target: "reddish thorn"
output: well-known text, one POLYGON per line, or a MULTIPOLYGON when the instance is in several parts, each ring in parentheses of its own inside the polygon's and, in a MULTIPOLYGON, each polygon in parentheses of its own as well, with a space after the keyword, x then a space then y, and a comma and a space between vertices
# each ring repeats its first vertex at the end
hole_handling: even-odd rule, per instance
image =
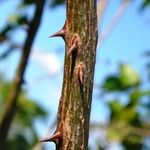
POLYGON ((75 34, 72 41, 72 45, 68 52, 68 55, 70 55, 74 50, 78 49, 78 45, 79 39, 77 34, 75 34))
POLYGON ((85 69, 85 67, 83 63, 84 62, 80 62, 77 66, 76 68, 77 70, 77 74, 80 82, 83 83, 83 77, 85 69))
POLYGON ((62 136, 60 132, 57 132, 55 133, 51 136, 46 137, 43 139, 38 142, 44 142, 53 141, 53 142, 61 138, 62 136))
POLYGON ((63 38, 64 38, 65 34, 65 30, 63 29, 61 29, 61 30, 57 32, 50 36, 50 38, 53 37, 59 37, 59 36, 63 38))
POLYGON ((66 21, 62 29, 59 31, 50 36, 50 38, 53 37, 62 37, 64 39, 65 38, 66 30, 66 21))
POLYGON ((68 54, 69 55, 76 49, 78 48, 77 44, 75 43, 73 43, 72 47, 69 49, 68 54))
POLYGON ((83 83, 83 71, 80 70, 79 73, 79 78, 81 83, 83 83))
POLYGON ((39 141, 40 143, 45 142, 51 141, 51 136, 47 136, 49 137, 46 137, 42 139, 39 141))

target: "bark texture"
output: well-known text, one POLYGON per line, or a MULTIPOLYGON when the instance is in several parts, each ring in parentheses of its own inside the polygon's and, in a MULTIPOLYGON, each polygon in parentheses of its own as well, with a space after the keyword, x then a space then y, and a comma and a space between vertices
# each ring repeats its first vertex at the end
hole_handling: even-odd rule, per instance
POLYGON ((27 65, 29 57, 30 51, 31 53, 31 48, 35 37, 39 26, 40 24, 42 14, 44 6, 45 0, 41 0, 39 1, 37 0, 35 7, 36 7, 34 16, 32 20, 29 25, 29 29, 27 34, 27 38, 26 39, 23 47, 22 54, 17 70, 12 86, 12 87, 8 96, 6 109, 0 123, 0 149, 6 149, 5 144, 8 133, 10 126, 15 114, 17 106, 17 101, 19 94, 21 90, 21 86, 23 82, 23 78, 27 65))
POLYGON ((93 82, 95 63, 96 54, 97 36, 98 34, 97 29, 96 0, 67 0, 67 16, 65 28, 65 35, 66 49, 64 69, 64 73, 63 86, 59 106, 58 115, 58 119, 56 133, 61 133, 61 137, 56 140, 55 138, 56 145, 58 150, 87 150, 88 148, 89 124, 90 114, 92 95, 93 86, 93 82), (77 48, 72 51, 70 55, 67 54, 74 43, 74 38, 77 34, 78 38, 77 43, 77 48), (78 67, 82 64, 82 69, 78 67), (83 81, 80 79, 83 78, 83 81))

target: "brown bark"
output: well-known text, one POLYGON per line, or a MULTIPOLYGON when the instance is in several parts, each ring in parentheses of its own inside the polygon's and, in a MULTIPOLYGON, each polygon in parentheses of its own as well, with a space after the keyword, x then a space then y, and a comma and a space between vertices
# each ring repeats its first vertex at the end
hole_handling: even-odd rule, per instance
POLYGON ((88 150, 89 123, 90 113, 92 96, 93 84, 94 71, 95 65, 96 52, 97 38, 97 33, 98 35, 97 29, 96 0, 67 0, 67 18, 65 32, 66 49, 64 69, 64 73, 63 86, 59 106, 58 115, 58 119, 56 133, 59 133, 59 138, 58 136, 50 140, 56 141, 57 150, 88 150), (71 53, 70 50, 74 43, 75 47, 71 53), (75 39, 76 35, 78 37, 75 39), (68 56, 68 52, 70 53, 68 56))
POLYGON ((34 16, 32 20, 29 25, 29 29, 27 34, 28 34, 23 47, 22 54, 17 70, 12 86, 12 87, 8 96, 6 108, 4 114, 0 123, 0 148, 4 150, 5 148, 6 150, 5 144, 9 129, 15 114, 17 106, 17 101, 19 94, 21 90, 21 86, 23 82, 23 78, 27 65, 33 42, 39 27, 41 19, 44 6, 45 0, 39 0, 41 1, 37 1, 35 6, 36 8, 34 16))

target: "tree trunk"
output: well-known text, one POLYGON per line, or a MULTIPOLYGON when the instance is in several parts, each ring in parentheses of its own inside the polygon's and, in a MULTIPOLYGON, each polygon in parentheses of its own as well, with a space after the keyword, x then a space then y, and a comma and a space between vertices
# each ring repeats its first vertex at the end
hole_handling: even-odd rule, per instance
POLYGON ((93 83, 96 53, 97 37, 98 34, 97 29, 96 0, 67 0, 67 19, 64 29, 63 27, 64 35, 65 36, 61 36, 65 39, 66 44, 66 48, 64 69, 64 73, 63 86, 59 105, 58 116, 57 128, 55 134, 49 139, 55 142, 58 150, 87 150, 88 148, 89 124, 91 104, 92 97, 93 83))
POLYGON ((31 50, 32 45, 40 23, 43 10, 44 6, 45 0, 40 0, 42 1, 37 1, 35 6, 36 8, 34 16, 32 20, 29 25, 29 27, 28 34, 23 47, 22 54, 19 65, 18 66, 16 74, 13 82, 12 87, 8 96, 6 108, 4 114, 0 123, 0 149, 6 149, 5 144, 7 136, 10 126, 15 114, 17 105, 17 101, 19 94, 21 90, 21 86, 23 82, 23 78, 26 68, 31 50))

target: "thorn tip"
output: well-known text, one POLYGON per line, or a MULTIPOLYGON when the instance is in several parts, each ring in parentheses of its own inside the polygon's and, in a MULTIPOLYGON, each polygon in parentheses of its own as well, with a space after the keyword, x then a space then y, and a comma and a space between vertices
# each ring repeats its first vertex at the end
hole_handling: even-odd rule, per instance
POLYGON ((49 142, 50 141, 55 142, 55 141, 60 139, 62 137, 61 132, 59 132, 59 131, 55 133, 51 136, 46 137, 39 141, 40 143, 43 142, 49 142))
POLYGON ((49 38, 54 37, 63 37, 61 38, 65 39, 66 29, 66 21, 65 24, 61 30, 57 32, 50 36, 49 37, 49 38))
POLYGON ((56 37, 60 37, 64 38, 65 34, 65 30, 63 29, 59 31, 50 36, 49 37, 49 38, 56 37))

